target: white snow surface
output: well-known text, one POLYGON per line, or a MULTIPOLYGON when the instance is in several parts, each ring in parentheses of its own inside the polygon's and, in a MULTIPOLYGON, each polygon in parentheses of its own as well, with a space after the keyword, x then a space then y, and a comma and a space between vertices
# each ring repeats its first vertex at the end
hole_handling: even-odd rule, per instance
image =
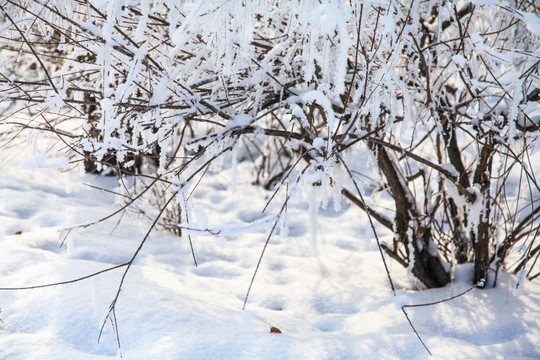
MULTIPOLYGON (((272 359, 431 359, 417 338, 397 304, 416 304, 440 300, 462 292, 471 286, 472 270, 470 265, 457 267, 452 284, 442 289, 418 291, 413 280, 400 265, 388 259, 393 278, 398 288, 398 299, 392 295, 376 244, 369 234, 366 216, 357 208, 346 204, 338 213, 331 206, 318 212, 317 243, 311 242, 308 205, 299 200, 288 205, 288 238, 275 235, 270 241, 244 311, 243 301, 267 235, 268 228, 218 239, 211 236, 192 236, 198 267, 194 266, 188 241, 163 230, 153 232, 128 273, 116 307, 120 349, 110 322, 105 324, 101 340, 97 343, 100 327, 118 287, 123 271, 119 269, 72 284, 38 289, 0 292, 0 359, 272 359), (277 327, 282 333, 270 333, 270 327, 277 327)), ((113 178, 62 171, 63 153, 43 159, 39 149, 22 144, 3 154, 0 171, 0 287, 22 287, 70 280, 129 261, 150 225, 149 220, 126 214, 117 225, 118 217, 84 229, 72 230, 62 247, 60 235, 63 228, 99 219, 115 209, 115 195, 90 188, 87 184, 114 190, 118 182, 113 178)), ((501 273, 496 288, 476 290, 449 302, 429 307, 407 309, 412 322, 435 359, 540 359, 540 282, 523 281, 519 296, 512 296, 516 276, 501 273)), ((241 191, 231 192, 231 178, 224 173, 208 175, 197 193, 197 219, 210 225, 250 223, 268 216, 261 213, 268 193, 260 187, 251 186, 247 168, 239 162, 236 180, 241 191)), ((390 235, 381 231, 383 240, 390 235)))

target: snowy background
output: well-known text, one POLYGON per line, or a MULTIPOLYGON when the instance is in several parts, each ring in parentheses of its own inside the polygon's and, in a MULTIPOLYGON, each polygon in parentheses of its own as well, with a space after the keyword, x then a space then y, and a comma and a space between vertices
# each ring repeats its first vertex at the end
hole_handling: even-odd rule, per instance
MULTIPOLYGON (((480 201, 459 204, 457 198, 472 194, 460 178, 461 194, 454 190, 459 178, 489 173, 497 193, 491 214, 497 227, 501 218, 517 221, 522 202, 514 201, 528 185, 524 199, 533 205, 540 166, 540 153, 530 145, 537 134, 519 134, 519 126, 537 128, 538 106, 538 9, 528 1, 507 7, 494 0, 477 7, 461 2, 390 2, 323 3, 316 7, 310 2, 223 2, 223 6, 204 1, 182 9, 180 1, 168 1, 166 11, 145 0, 130 6, 121 1, 95 1, 96 7, 68 1, 19 0, 0 3, 4 23, 0 27, 0 100, 21 100, 0 109, 0 359, 426 359, 431 357, 404 315, 401 305, 440 302, 433 306, 408 308, 409 318, 426 346, 436 359, 540 359, 540 281, 523 280, 516 290, 517 277, 500 271, 496 288, 472 289, 473 264, 452 268, 452 282, 443 288, 427 290, 401 265, 387 257, 390 274, 398 291, 393 294, 367 214, 341 197, 341 188, 357 176, 362 184, 379 166, 362 141, 373 142, 372 151, 413 149, 430 169, 426 173, 406 156, 391 161, 404 175, 383 175, 395 183, 427 173, 410 204, 423 202, 426 208, 411 216, 418 236, 432 201, 424 201, 436 187, 441 199, 451 194, 460 210, 429 215, 436 223, 464 213, 455 229, 481 219, 480 201), (152 155, 158 144, 159 168, 125 180, 129 185, 156 174, 166 176, 129 210, 100 222, 127 202, 124 193, 143 189, 123 186, 116 177, 90 175, 78 166, 83 155, 100 158, 113 150, 121 163, 130 153, 152 155), (183 210, 183 237, 158 228, 145 238, 161 205, 180 183, 177 199, 183 210), (268 178, 284 179, 279 195, 253 184, 255 162, 268 178), (446 142, 457 135, 462 145, 443 156, 428 145, 428 133, 446 142), (466 161, 462 171, 445 162, 457 149, 466 161), (245 162, 249 146, 240 142, 253 131, 255 158, 245 162), (281 221, 265 247, 280 207, 287 205, 281 221), (311 160, 309 169, 294 183, 303 157, 311 160), (498 171, 479 158, 497 157, 498 171), (352 164, 350 177, 334 164, 352 164), (529 154, 534 165, 527 182, 522 177, 528 169, 529 154), (40 52, 35 53, 27 39, 20 42, 25 32, 40 52), (448 118, 453 123, 444 130, 439 120, 448 118), (319 209, 324 190, 330 202, 319 209), (62 105, 79 106, 79 115, 62 105), (381 127, 368 137, 366 130, 381 127), (452 301, 439 302, 466 292, 452 301)), ((397 186, 386 188, 385 179, 362 188, 375 210, 394 216, 396 204, 385 189, 409 196, 397 186)), ((403 244, 394 251, 421 245, 396 227, 403 244)), ((375 230, 382 241, 391 244, 394 235, 381 225, 375 230)), ((438 246, 447 246, 446 240, 460 240, 441 229, 438 246)), ((517 243, 508 259, 519 256, 517 243)), ((412 256, 400 259, 413 268, 412 256)))
MULTIPOLYGON (((244 312, 242 308, 246 292, 265 241, 269 225, 261 211, 270 192, 252 185, 242 162, 237 169, 237 192, 231 191, 231 173, 209 174, 197 193, 194 224, 230 224, 222 232, 228 236, 192 236, 199 267, 194 266, 188 241, 165 231, 154 231, 127 276, 116 309, 120 349, 111 322, 106 323, 99 343, 100 328, 117 290, 123 269, 115 270, 77 283, 40 289, 0 292, 0 359, 146 359, 421 359, 430 357, 413 332, 391 293, 378 250, 364 213, 344 202, 340 213, 331 206, 320 210, 317 219, 317 237, 312 236, 308 203, 291 201, 288 210, 290 225, 288 237, 272 236, 244 312), (270 333, 270 327, 277 327, 283 333, 270 333)), ((38 141, 4 146, 0 166, 0 287, 23 287, 70 280, 126 262, 130 259, 150 225, 149 220, 129 214, 83 229, 73 229, 66 239, 61 229, 103 218, 122 203, 113 193, 96 190, 92 186, 114 191, 118 186, 117 178, 83 174, 78 171, 64 171, 68 163, 62 150, 55 156, 43 156, 44 151, 54 149, 45 135, 38 141)), ((525 281, 518 296, 512 295, 516 277, 502 273, 497 287, 473 291, 452 301, 429 307, 408 309, 411 320, 436 359, 540 359, 540 283, 525 281)), ((418 291, 415 281, 400 265, 389 260, 391 273, 403 300, 413 304, 440 300, 457 294, 471 287, 472 265, 457 268, 452 284, 442 289, 418 291)), ((382 239, 391 235, 380 228, 382 239)))

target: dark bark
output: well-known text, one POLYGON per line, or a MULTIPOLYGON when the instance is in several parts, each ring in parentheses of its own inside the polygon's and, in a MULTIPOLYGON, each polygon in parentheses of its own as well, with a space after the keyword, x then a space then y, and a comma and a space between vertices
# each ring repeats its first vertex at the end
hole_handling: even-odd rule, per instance
MULTIPOLYGON (((440 109, 438 113, 444 129, 442 133, 446 151, 449 161, 459 173, 458 183, 466 190, 471 186, 470 181, 461 156, 461 150, 457 140, 457 136, 454 125, 457 122, 453 114, 448 115, 440 109)), ((461 212, 453 199, 449 199, 449 209, 451 216, 451 220, 453 224, 453 231, 456 259, 458 263, 464 263, 469 261, 469 253, 471 249, 471 239, 467 237, 466 231, 464 229, 467 225, 467 213, 461 212)))
MULTIPOLYGON (((426 287, 431 288, 443 287, 450 282, 450 276, 444 267, 438 254, 432 254, 429 249, 432 242, 431 231, 429 227, 424 228, 420 234, 420 226, 412 231, 408 231, 411 223, 421 224, 421 217, 412 201, 412 197, 401 174, 396 169, 396 167, 387 152, 383 146, 374 142, 369 143, 370 148, 376 155, 379 168, 385 176, 391 191, 396 206, 395 226, 394 230, 397 237, 397 242, 403 244, 408 257, 408 264, 413 263, 412 272, 426 287), (411 244, 414 252, 411 254, 409 249, 411 244)), ((392 249, 395 255, 396 249, 392 249)))
POLYGON ((474 263, 474 278, 473 283, 478 283, 482 279, 487 281, 488 277, 489 263, 489 242, 490 238, 489 233, 489 225, 486 221, 481 221, 477 228, 478 235, 475 240, 473 249, 475 254, 474 263))
POLYGON ((480 185, 480 189, 484 203, 482 207, 484 212, 478 215, 479 217, 476 234, 470 234, 473 240, 474 262, 474 283, 478 283, 481 279, 485 279, 484 285, 488 278, 488 272, 490 263, 489 248, 491 236, 490 227, 490 218, 491 206, 490 191, 491 179, 490 177, 494 148, 491 134, 488 139, 482 148, 480 155, 480 160, 476 168, 474 176, 474 183, 480 185))
POLYGON ((443 265, 439 257, 431 254, 429 250, 429 246, 432 241, 431 229, 427 228, 421 237, 423 246, 421 250, 415 247, 414 264, 412 271, 413 274, 419 279, 429 288, 434 288, 443 287, 449 283, 451 279, 449 274, 443 265))

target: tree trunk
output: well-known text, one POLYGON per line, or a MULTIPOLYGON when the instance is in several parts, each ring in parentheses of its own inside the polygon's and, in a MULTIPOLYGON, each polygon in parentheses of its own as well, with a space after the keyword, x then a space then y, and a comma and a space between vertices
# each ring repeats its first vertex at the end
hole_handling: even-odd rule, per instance
POLYGON ((438 255, 431 254, 429 250, 429 245, 432 241, 431 236, 431 229, 427 228, 422 236, 422 243, 424 246, 420 249, 415 248, 414 263, 412 270, 412 273, 419 279, 429 288, 436 288, 445 286, 451 281, 450 276, 444 267, 438 255))
MULTIPOLYGON (((455 130, 456 119, 456 115, 452 113, 448 114, 439 109, 438 113, 443 129, 442 133, 449 162, 451 163, 459 174, 458 182, 465 190, 471 186, 469 176, 464 165, 460 148, 457 139, 457 134, 455 130)), ((461 211, 455 203, 453 199, 449 199, 449 208, 452 219, 453 227, 453 242, 456 248, 455 253, 456 259, 459 264, 469 261, 469 253, 471 246, 471 240, 465 230, 467 226, 467 212, 461 211)), ((443 101, 447 104, 447 99, 443 101)))
POLYGON ((415 205, 413 201, 413 197, 406 185, 406 181, 402 175, 397 169, 384 147, 378 144, 372 142, 368 145, 375 154, 377 158, 378 165, 388 182, 395 203, 396 213, 394 222, 395 226, 394 231, 397 238, 396 244, 402 243, 408 256, 408 265, 413 261, 412 272, 426 287, 431 288, 443 287, 450 282, 450 276, 444 267, 438 254, 430 252, 430 246, 432 245, 431 230, 427 227, 420 226, 422 222, 415 205), (412 255, 410 252, 411 244, 413 251, 412 255), (423 229, 420 235, 419 228, 423 229), (411 226, 411 224, 416 224, 416 226, 411 226))
POLYGON ((484 278, 484 285, 488 278, 488 272, 490 263, 489 254, 489 246, 491 237, 490 228, 490 217, 491 207, 490 190, 491 180, 490 176, 492 165, 492 161, 494 149, 494 144, 490 134, 480 153, 480 158, 474 176, 474 183, 480 185, 480 190, 483 198, 476 201, 483 201, 483 212, 479 216, 476 234, 471 234, 471 238, 473 239, 474 261, 475 266, 474 271, 474 283, 477 283, 484 278))
POLYGON ((490 238, 489 233, 489 224, 483 221, 477 226, 478 235, 476 240, 474 244, 474 252, 475 256, 474 267, 474 279, 473 281, 475 284, 484 279, 484 285, 488 278, 489 262, 489 242, 490 238))

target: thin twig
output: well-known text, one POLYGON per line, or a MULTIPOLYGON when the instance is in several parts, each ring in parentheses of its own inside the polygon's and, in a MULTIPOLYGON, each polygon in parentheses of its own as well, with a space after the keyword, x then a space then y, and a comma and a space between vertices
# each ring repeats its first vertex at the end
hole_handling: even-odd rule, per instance
POLYGON ((129 262, 107 268, 94 273, 89 274, 82 277, 77 278, 65 281, 54 283, 50 283, 39 285, 30 286, 24 287, 0 287, 0 291, 7 291, 30 290, 37 289, 56 286, 69 284, 77 282, 88 279, 107 272, 120 268, 128 266, 129 262))
MULTIPOLYGON (((268 245, 278 223, 281 217, 287 206, 289 200, 291 196, 291 193, 288 193, 286 198, 282 205, 281 209, 277 215, 272 227, 267 237, 260 255, 255 269, 249 284, 248 289, 245 296, 242 308, 244 311, 255 279, 260 267, 263 258, 268 245)), ((307 164, 302 171, 300 175, 296 178, 296 183, 298 183, 307 169, 312 165, 307 164)))

